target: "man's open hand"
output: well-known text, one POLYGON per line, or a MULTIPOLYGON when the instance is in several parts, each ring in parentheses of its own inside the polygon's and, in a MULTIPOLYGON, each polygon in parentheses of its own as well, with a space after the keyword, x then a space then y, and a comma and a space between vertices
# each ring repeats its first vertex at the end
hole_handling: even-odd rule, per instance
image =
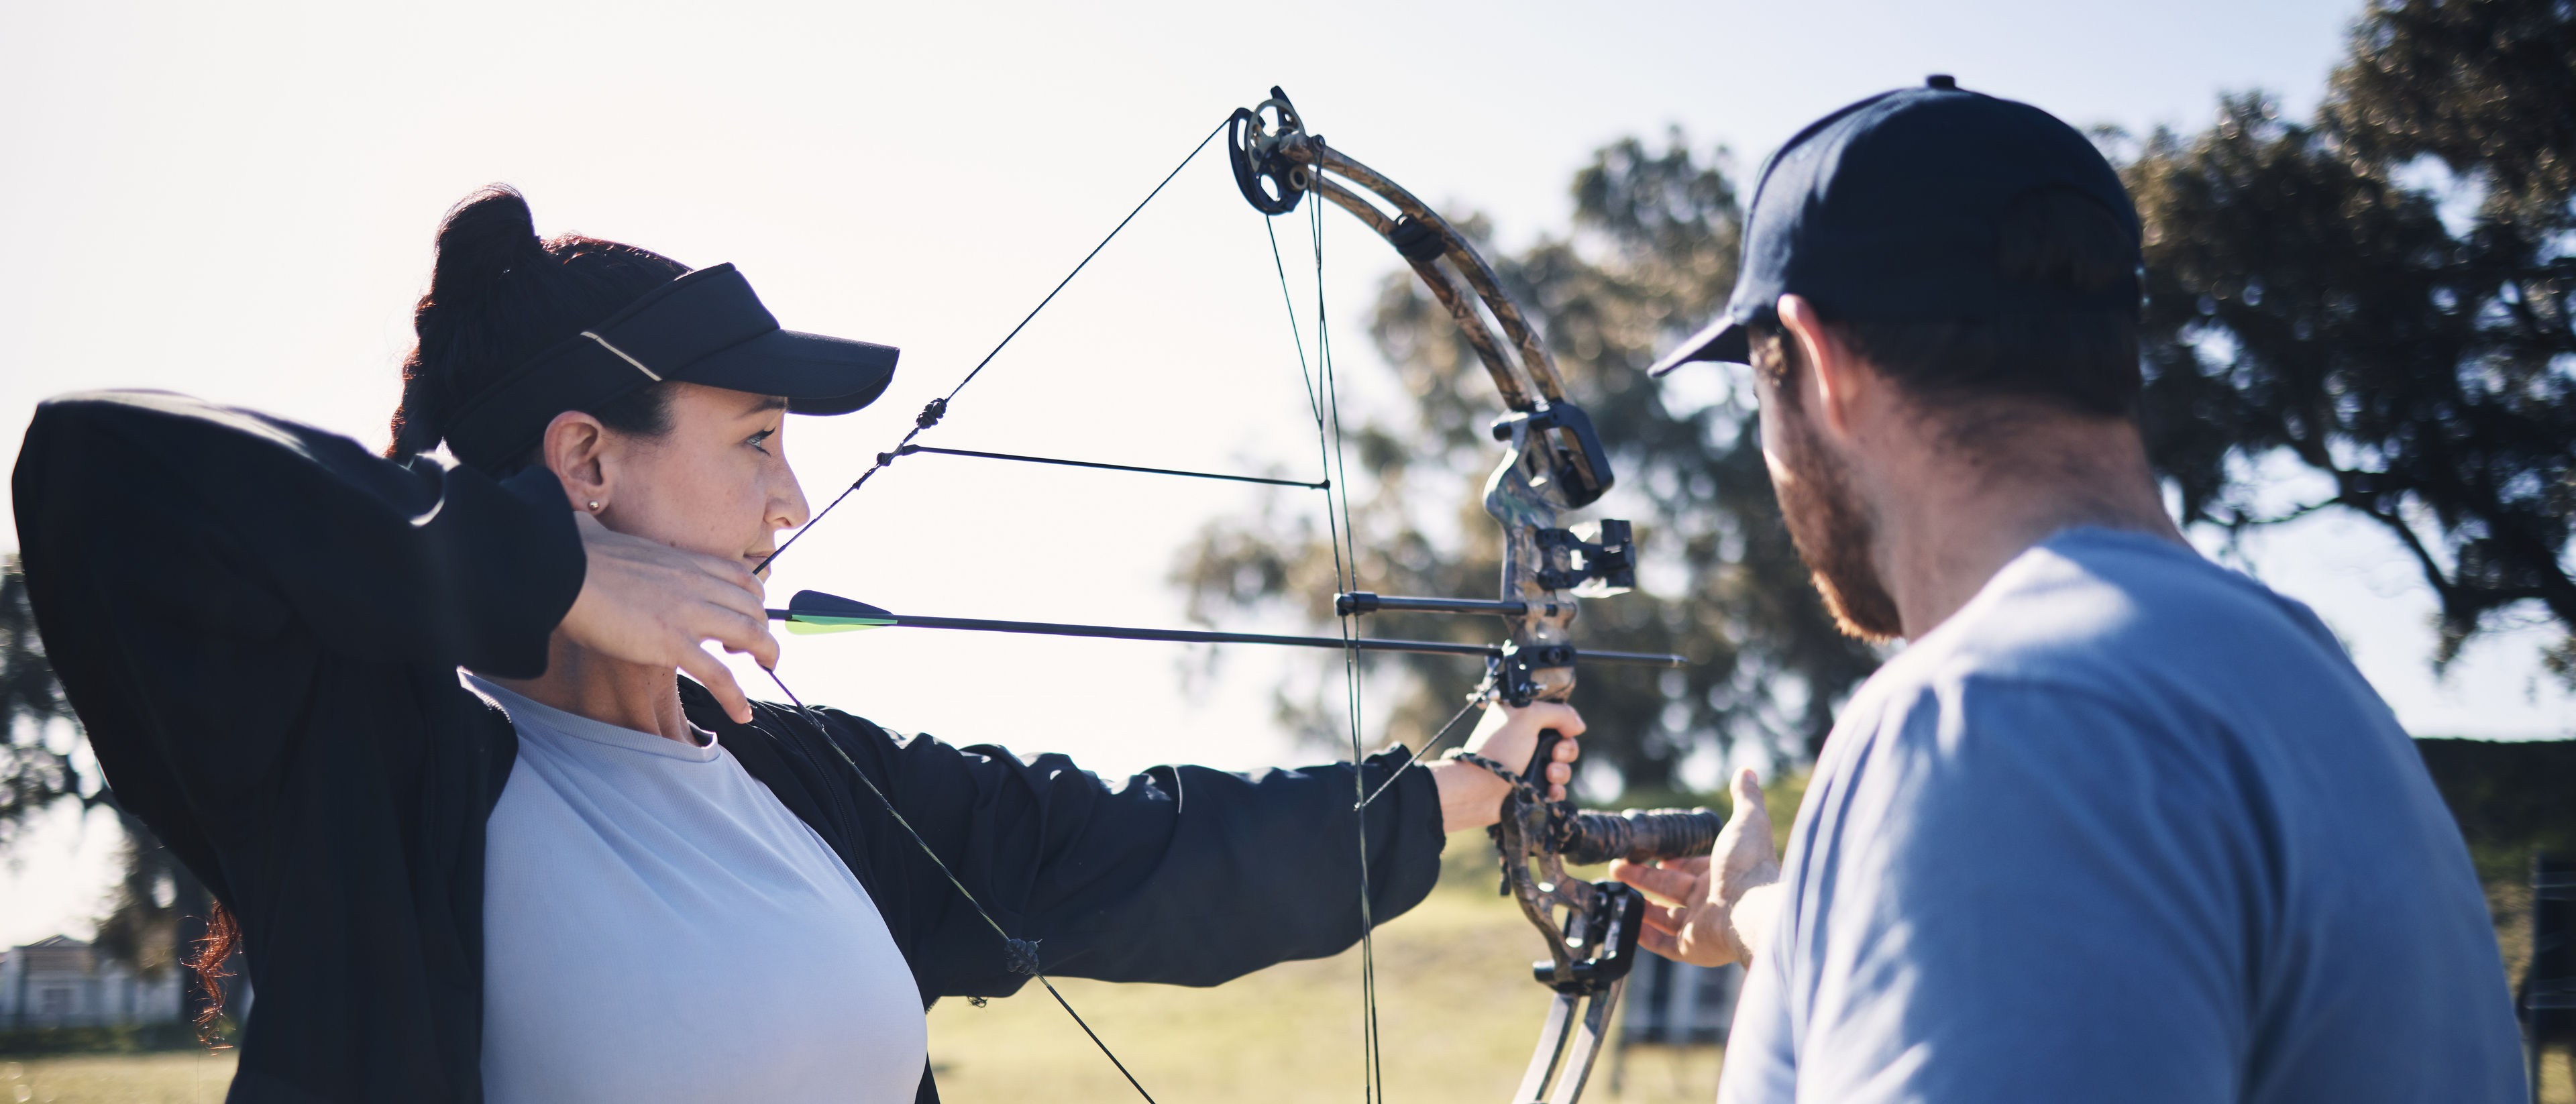
POLYGON ((1668 861, 1652 866, 1613 861, 1611 876, 1646 893, 1652 902, 1645 915, 1640 944, 1666 958, 1710 967, 1751 959, 1748 934, 1734 912, 1748 890, 1776 882, 1780 872, 1765 799, 1753 772, 1747 769, 1733 781, 1734 809, 1715 843, 1713 855, 1668 861))

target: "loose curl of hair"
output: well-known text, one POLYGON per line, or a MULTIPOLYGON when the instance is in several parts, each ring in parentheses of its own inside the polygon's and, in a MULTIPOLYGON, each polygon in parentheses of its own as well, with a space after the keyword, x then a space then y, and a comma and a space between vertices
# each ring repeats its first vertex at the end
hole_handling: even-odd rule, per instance
MULTIPOLYGON (((572 234, 540 240, 524 195, 504 184, 492 184, 470 194, 447 212, 436 235, 436 258, 430 285, 414 310, 415 347, 403 361, 403 397, 392 417, 388 458, 404 461, 439 445, 455 407, 536 354, 578 334, 690 269, 686 265, 637 246, 572 234)), ((586 411, 613 430, 652 438, 668 431, 669 387, 657 382, 586 411)))

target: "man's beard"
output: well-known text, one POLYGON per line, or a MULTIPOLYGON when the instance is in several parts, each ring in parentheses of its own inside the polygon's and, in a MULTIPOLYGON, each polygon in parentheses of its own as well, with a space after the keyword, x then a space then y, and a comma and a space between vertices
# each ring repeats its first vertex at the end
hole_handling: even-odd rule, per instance
POLYGON ((1851 483, 1848 466, 1799 427, 1778 434, 1777 449, 1792 481, 1773 480, 1786 523, 1795 545, 1838 628, 1846 634, 1876 644, 1903 635, 1902 618, 1873 561, 1874 526, 1851 483))

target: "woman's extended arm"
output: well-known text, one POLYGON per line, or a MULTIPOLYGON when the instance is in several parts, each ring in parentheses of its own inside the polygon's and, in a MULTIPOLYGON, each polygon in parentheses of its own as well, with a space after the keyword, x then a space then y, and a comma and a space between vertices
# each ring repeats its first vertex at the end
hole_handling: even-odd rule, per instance
MULTIPOLYGON (((866 884, 922 985, 924 997, 1008 995, 1027 980, 1011 971, 999 936, 946 878, 950 873, 1011 937, 1036 941, 1048 972, 1109 980, 1209 986, 1280 961, 1333 955, 1359 939, 1363 883, 1370 916, 1381 923, 1418 903, 1436 880, 1446 820, 1479 822, 1463 787, 1444 788, 1400 751, 1350 763, 1236 774, 1192 766, 1158 767, 1119 781, 1103 780, 1056 754, 1022 759, 996 746, 954 747, 926 737, 898 737, 838 711, 764 706, 756 726, 731 726, 709 715, 712 698, 683 683, 693 720, 716 730, 745 766, 834 844, 866 884), (930 863, 907 830, 884 814, 882 791, 941 860, 930 863), (849 776, 845 752, 874 785, 849 776), (1353 814, 1360 792, 1372 795, 1364 817, 1353 814), (840 752, 818 741, 826 728, 840 752)), ((1544 707, 1482 731, 1479 748, 1525 761, 1540 726, 1580 730, 1569 709, 1544 707)))

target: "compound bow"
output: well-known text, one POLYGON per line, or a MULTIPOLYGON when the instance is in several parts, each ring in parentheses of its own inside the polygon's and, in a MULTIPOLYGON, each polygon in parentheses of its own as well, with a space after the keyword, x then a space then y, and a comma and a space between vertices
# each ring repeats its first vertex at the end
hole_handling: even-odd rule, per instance
MULTIPOLYGON (((1484 505, 1504 532, 1500 595, 1494 600, 1386 596, 1354 590, 1335 595, 1342 637, 1298 637, 904 616, 815 592, 801 593, 773 618, 817 630, 891 625, 1101 637, 1339 647, 1347 650, 1481 654, 1488 662, 1487 694, 1518 705, 1569 697, 1578 660, 1681 666, 1682 656, 1577 651, 1569 632, 1580 598, 1613 596, 1634 587, 1635 557, 1629 522, 1609 519, 1561 528, 1564 513, 1595 503, 1615 482, 1610 457, 1585 413, 1569 400, 1546 344, 1470 242, 1414 195, 1310 133, 1286 95, 1276 87, 1260 106, 1236 110, 1223 126, 1236 184, 1253 207, 1269 217, 1289 213, 1311 192, 1351 213, 1393 245, 1449 314, 1500 392, 1507 411, 1492 424, 1492 435, 1508 447, 1485 486, 1484 505), (1507 625, 1506 640, 1491 646, 1359 638, 1349 629, 1351 619, 1379 610, 1494 615, 1507 625), (1341 181, 1356 185, 1394 209, 1391 214, 1341 181)), ((1549 958, 1533 964, 1534 978, 1552 991, 1551 1004, 1515 1101, 1572 1104, 1580 1097, 1634 958, 1646 902, 1625 883, 1570 879, 1563 865, 1708 854, 1723 820, 1707 810, 1589 814, 1547 799, 1543 772, 1560 734, 1550 730, 1518 779, 1491 834, 1501 855, 1504 887, 1545 941, 1549 958)), ((812 521, 900 456, 939 451, 912 442, 946 415, 955 390, 927 406, 911 431, 812 521)), ((1015 962, 1038 978, 1034 947, 1002 933, 1015 962)), ((1095 467, 1121 466, 982 453, 956 454, 1095 467)), ((1367 1034, 1368 1070, 1376 1071, 1373 994, 1367 1034)), ((1363 916, 1363 960, 1373 922, 1363 916)))
MULTIPOLYGON (((1500 596, 1493 601, 1339 594, 1335 609, 1346 617, 1385 610, 1496 615, 1509 633, 1491 663, 1495 695, 1516 705, 1567 699, 1574 687, 1578 652, 1568 634, 1580 598, 1612 596, 1634 587, 1635 558, 1629 522, 1609 519, 1560 528, 1562 514, 1598 501, 1616 480, 1609 457, 1585 412, 1568 399, 1548 348, 1472 244, 1413 194, 1309 132, 1285 92, 1274 86, 1270 99, 1229 119, 1229 154, 1243 197, 1265 215, 1284 215, 1310 191, 1359 218, 1404 256, 1478 357, 1508 408, 1490 430, 1508 448, 1485 484, 1484 507, 1503 530, 1500 596), (1354 183, 1395 209, 1393 215, 1335 178, 1354 183), (1508 346, 1487 326, 1478 304, 1499 324, 1508 346), (1453 270, 1473 293, 1471 300, 1449 276, 1453 270)), ((1492 831, 1502 862, 1505 889, 1546 941, 1550 959, 1533 965, 1535 978, 1555 995, 1515 1099, 1570 1104, 1579 1097, 1634 958, 1645 902, 1624 882, 1569 879, 1562 864, 1707 854, 1723 821, 1706 811, 1597 815, 1544 799, 1543 771, 1559 734, 1550 730, 1541 742, 1492 831)))

